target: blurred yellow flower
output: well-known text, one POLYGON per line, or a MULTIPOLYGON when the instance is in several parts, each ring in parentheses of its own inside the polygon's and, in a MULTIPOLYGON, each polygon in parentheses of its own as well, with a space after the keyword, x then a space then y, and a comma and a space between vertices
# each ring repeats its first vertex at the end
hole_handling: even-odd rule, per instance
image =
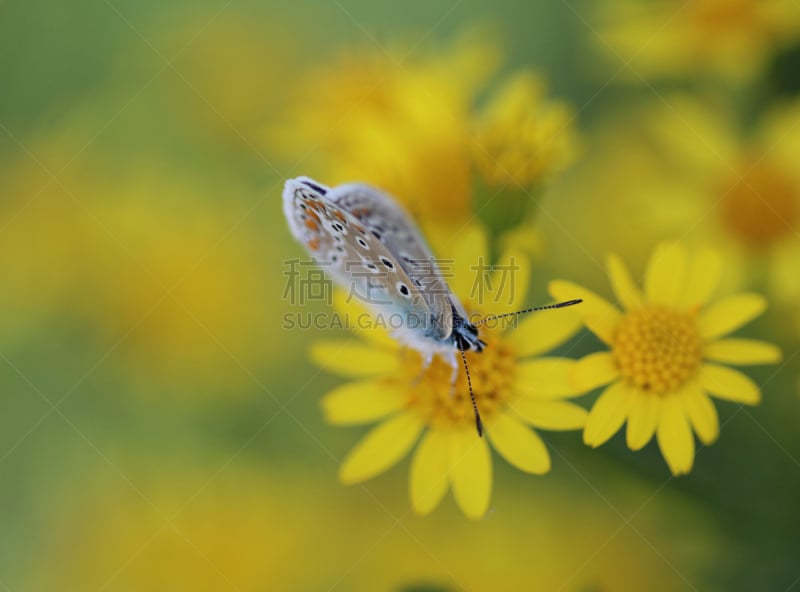
POLYGON ((597 37, 599 48, 629 66, 622 74, 637 82, 642 80, 638 77, 696 75, 710 74, 733 80, 750 80, 761 71, 769 58, 800 36, 800 7, 792 0, 691 0, 685 3, 678 0, 612 0, 601 4, 601 17, 605 23, 597 37))
POLYGON ((511 77, 481 112, 474 103, 499 62, 499 49, 492 38, 468 33, 437 53, 415 58, 414 52, 365 50, 349 53, 326 66, 303 77, 287 119, 270 138, 274 152, 285 158, 309 160, 315 177, 328 179, 333 184, 348 181, 365 181, 385 189, 403 203, 427 230, 439 225, 462 225, 472 216, 476 169, 490 187, 522 184, 524 189, 560 171, 570 160, 573 147, 571 119, 566 105, 544 98, 544 84, 529 70, 511 77))
POLYGON ((49 170, 60 170, 69 159, 71 152, 54 142, 30 142, 46 168, 26 157, 5 164, 0 173, 0 249, 0 275, 3 279, 3 288, 0 292, 0 337, 7 338, 28 333, 47 326, 45 322, 59 313, 86 281, 87 272, 86 261, 94 252, 98 229, 73 195, 96 191, 98 183, 93 177, 73 168, 63 172, 57 182, 48 174, 49 170))
POLYGON ((761 341, 724 337, 763 312, 767 303, 762 296, 752 293, 736 294, 709 305, 722 271, 722 259, 713 251, 704 251, 688 256, 684 247, 677 243, 663 243, 653 253, 645 273, 644 294, 639 290, 621 259, 615 255, 608 257, 608 273, 617 298, 623 307, 623 312, 591 291, 566 281, 551 281, 550 290, 555 299, 568 296, 584 298, 584 304, 576 310, 588 328, 609 346, 610 351, 590 354, 576 363, 572 375, 576 387, 583 391, 609 384, 591 409, 584 431, 584 442, 593 447, 601 445, 617 432, 627 420, 627 445, 633 450, 641 449, 656 434, 661 451, 674 476, 691 471, 694 458, 693 430, 706 446, 715 441, 719 433, 718 416, 709 396, 744 404, 757 404, 761 397, 759 386, 745 375, 722 364, 738 365, 774 363, 782 359, 778 347, 761 341))
MULTIPOLYGON (((196 469, 174 468, 170 474, 153 471, 137 478, 135 486, 127 480, 123 486, 89 487, 84 497, 62 506, 61 514, 51 522, 51 543, 44 551, 49 558, 49 570, 36 570, 36 589, 110 590, 129 591, 154 590, 301 590, 318 589, 342 568, 329 564, 317 571, 304 569, 301 549, 308 544, 307 534, 315 528, 338 530, 324 521, 325 508, 318 506, 302 483, 283 474, 258 473, 235 466, 211 478, 196 469), (281 488, 274 486, 278 479, 283 483, 281 488)), ((158 459, 164 472, 169 461, 158 459)), ((156 458, 146 465, 151 468, 156 458)))
POLYGON ((0 339, 9 339, 43 329, 52 330, 51 318, 68 319, 86 328, 86 346, 99 348, 98 358, 120 371, 140 391, 162 396, 166 392, 187 394, 192 400, 209 393, 255 394, 253 376, 260 369, 278 362, 286 353, 286 340, 265 339, 263 335, 278 334, 280 327, 281 285, 254 270, 279 268, 278 244, 268 241, 263 222, 242 217, 243 202, 214 200, 209 189, 150 167, 138 166, 135 173, 118 172, 112 181, 100 162, 63 164, 70 162, 69 143, 75 143, 75 131, 68 129, 30 143, 50 170, 65 169, 56 181, 36 163, 19 161, 0 171, 0 186, 7 198, 0 205, 0 270, 7 284, 0 295, 1 314, 0 339))
POLYGON ((596 263, 585 253, 619 251, 636 265, 643 264, 643 257, 658 241, 677 236, 689 242, 713 244, 726 255, 729 282, 735 286, 763 285, 774 303, 792 306, 800 297, 800 274, 796 273, 800 247, 800 170, 795 164, 800 145, 793 130, 800 126, 800 101, 771 108, 747 133, 741 131, 728 109, 683 95, 670 95, 661 100, 630 108, 613 116, 595 135, 590 157, 576 174, 553 190, 557 197, 548 203, 550 217, 540 220, 549 242, 559 241, 560 249, 552 251, 553 265, 583 274, 595 274, 596 263), (569 217, 569 240, 564 240, 564 227, 553 222, 569 217), (587 269, 574 269, 584 260, 587 269))
MULTIPOLYGON (((487 439, 477 436, 464 372, 459 371, 455 385, 451 384, 452 368, 438 357, 425 369, 421 353, 395 342, 381 329, 364 329, 363 344, 349 340, 324 340, 313 345, 311 358, 323 368, 355 380, 332 391, 322 401, 328 422, 345 425, 379 422, 350 453, 341 466, 340 477, 344 483, 362 482, 390 468, 409 452, 424 431, 413 458, 410 476, 410 494, 414 510, 423 515, 433 510, 451 485, 456 502, 469 518, 480 518, 488 509, 492 479, 492 463, 487 439)), ((481 329, 481 337, 488 345, 483 353, 467 352, 471 378, 489 442, 510 464, 527 473, 542 474, 550 470, 550 457, 543 441, 529 426, 557 430, 580 429, 584 423, 585 409, 564 400, 577 394, 567 378, 573 361, 560 358, 536 357, 564 342, 580 327, 579 317, 567 311, 545 311, 526 318, 515 331, 504 332, 497 327, 481 329)), ((452 245, 454 274, 449 284, 456 294, 471 295, 465 306, 474 313, 483 309, 488 296, 493 301, 493 315, 521 309, 529 276, 524 257, 509 250, 494 270, 483 299, 475 297, 473 280, 476 262, 486 260, 486 236, 478 226, 460 233, 452 245), (519 270, 513 279, 500 277, 506 269, 519 270)), ((345 305, 340 298, 339 311, 352 319, 356 313, 355 304, 345 305)))
MULTIPOLYGON (((666 490, 636 516, 635 528, 620 529, 621 519, 592 491, 570 482, 568 472, 529 488, 517 487, 504 493, 503 508, 477 528, 453 512, 443 512, 426 521, 403 514, 402 494, 388 488, 380 490, 382 503, 372 502, 369 496, 342 490, 324 479, 328 467, 293 463, 294 469, 276 471, 255 458, 256 468, 238 460, 223 470, 211 466, 192 467, 183 453, 173 467, 168 455, 124 467, 130 482, 115 474, 103 485, 84 480, 78 493, 72 485, 47 500, 45 540, 36 547, 37 561, 23 562, 23 578, 4 577, 4 584, 12 590, 110 590, 125 592, 173 590, 262 592, 266 590, 297 591, 340 589, 355 592, 422 589, 443 589, 497 590, 497 569, 519 590, 635 590, 649 578, 648 590, 663 592, 679 589, 689 576, 696 583, 698 547, 707 561, 725 556, 732 544, 715 532, 714 522, 698 503, 666 490), (643 538, 670 557, 669 565, 644 542, 643 538), (496 540, 490 549, 464 541, 496 540), (668 526, 685 530, 678 541, 668 526), (537 570, 530 570, 530 554, 537 556, 537 570), (315 548, 313 569, 309 568, 309 548, 315 548)), ((615 487, 615 506, 627 516, 633 513, 651 493, 648 485, 629 476, 615 487)))
POLYGON ((574 158, 576 150, 576 139, 572 130, 573 112, 564 102, 545 99, 545 85, 539 77, 528 71, 523 71, 511 77, 497 89, 477 118, 472 146, 472 154, 477 170, 485 184, 491 188, 527 189, 544 181, 551 175, 562 171, 574 158))
POLYGON ((280 301, 280 284, 259 273, 256 268, 277 269, 279 265, 277 246, 261 240, 263 224, 243 218, 237 202, 202 199, 207 188, 198 188, 192 183, 165 179, 157 172, 140 171, 138 180, 126 180, 116 192, 115 200, 91 202, 92 214, 104 233, 92 257, 83 262, 91 275, 83 289, 93 293, 92 299, 80 299, 73 305, 110 343, 119 342, 114 358, 144 392, 164 393, 158 386, 196 398, 201 394, 216 393, 252 395, 259 392, 252 377, 266 364, 272 365, 281 358, 283 345, 276 340, 263 337, 280 331, 280 319, 273 309, 280 301))

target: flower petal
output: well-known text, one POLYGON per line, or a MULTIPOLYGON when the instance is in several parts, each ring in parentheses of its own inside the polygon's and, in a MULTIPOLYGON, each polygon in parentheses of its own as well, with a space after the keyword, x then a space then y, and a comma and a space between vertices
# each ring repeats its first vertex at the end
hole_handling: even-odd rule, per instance
POLYGON ((321 403, 327 422, 338 425, 350 425, 368 423, 381 419, 391 413, 400 409, 403 404, 402 390, 390 383, 380 379, 347 383, 336 388, 325 395, 321 403))
POLYGON ((657 439, 662 453, 673 475, 677 476, 691 471, 694 458, 694 439, 680 399, 676 394, 664 397, 657 430, 657 439))
POLYGON ((619 372, 611 352, 598 352, 589 355, 575 362, 571 376, 572 383, 578 391, 582 393, 607 384, 619 376, 619 372))
POLYGON ((688 259, 687 265, 685 287, 684 291, 680 298, 678 303, 681 308, 700 308, 706 304, 717 289, 722 273, 723 260, 719 253, 709 248, 698 252, 688 259))
POLYGON ((718 398, 745 404, 758 404, 762 398, 758 385, 741 372, 724 366, 706 363, 701 366, 698 375, 700 386, 718 398))
POLYGON ((455 500, 467 517, 477 519, 483 516, 488 508, 491 493, 492 477, 491 459, 486 439, 478 436, 472 428, 451 431, 448 462, 451 481, 455 500))
POLYGON ((635 309, 640 307, 642 303, 642 293, 633 281, 631 277, 628 269, 620 257, 615 254, 610 254, 607 259, 607 267, 613 290, 618 300, 623 306, 627 310, 635 309))
POLYGON ((540 358, 520 363, 517 370, 515 387, 517 392, 532 396, 548 398, 557 398, 574 396, 580 394, 573 385, 570 379, 571 373, 575 362, 569 358, 540 358))
POLYGON ((480 275, 488 268, 490 262, 487 255, 488 251, 488 243, 486 233, 482 226, 478 224, 471 224, 454 232, 451 228, 448 232, 436 233, 431 237, 436 239, 434 245, 438 265, 443 278, 454 293, 465 299, 478 289, 485 280, 485 276, 480 275))
POLYGON ((515 350, 519 358, 542 354, 560 345, 576 333, 581 325, 581 317, 573 311, 567 310, 546 310, 529 315, 520 322, 519 326, 506 334, 506 338, 515 350))
POLYGON ((684 409, 693 428, 702 442, 707 445, 711 444, 718 438, 719 432, 719 421, 716 409, 710 398, 705 394, 699 386, 695 385, 689 385, 681 394, 684 409))
POLYGON ((544 443, 538 434, 507 413, 500 412, 492 416, 491 421, 487 422, 487 432, 495 449, 511 464, 522 471, 535 474, 545 474, 550 470, 551 466, 550 456, 544 443))
POLYGON ((395 352, 382 348, 378 348, 350 340, 323 340, 312 344, 310 352, 311 358, 317 365, 329 371, 348 377, 370 376, 390 373, 398 369, 399 361, 395 352))
POLYGON ((589 290, 571 282, 560 280, 555 280, 549 283, 549 292, 557 300, 561 301, 579 298, 584 302, 574 307, 574 311, 579 314, 588 328, 607 344, 612 342, 614 330, 621 318, 621 312, 606 300, 589 290))
POLYGON ((334 291, 333 304, 336 311, 347 326, 355 331, 358 336, 386 349, 392 349, 397 347, 397 343, 391 336, 387 330, 370 321, 374 319, 374 315, 357 297, 349 297, 349 303, 347 291, 338 289, 334 291))
POLYGON ((584 427, 588 413, 583 407, 566 401, 543 399, 523 396, 517 399, 512 406, 513 411, 519 415, 522 420, 531 425, 539 428, 551 430, 567 430, 580 429, 584 427))
POLYGON ((592 447, 600 446, 614 435, 621 427, 625 421, 629 411, 631 403, 632 393, 628 386, 622 381, 617 381, 608 387, 597 400, 590 411, 585 425, 583 437, 584 443, 592 447))
POLYGON ((351 450, 340 468, 339 477, 342 482, 348 484, 360 482, 373 477, 388 469, 402 458, 414 444, 422 427, 422 422, 418 416, 412 413, 402 413, 382 423, 373 429, 351 450))
POLYGON ((530 265, 528 259, 521 251, 510 249, 504 253, 496 263, 492 266, 492 270, 489 289, 484 295, 483 303, 479 299, 478 303, 494 314, 514 313, 522 309, 530 278, 530 265))
POLYGON ((701 336, 707 341, 729 333, 737 329, 762 313, 767 307, 766 299, 761 295, 753 293, 745 293, 727 297, 713 304, 699 315, 698 324, 701 336))
POLYGON ((744 339, 725 339, 716 341, 706 345, 703 352, 705 358, 720 362, 739 365, 778 363, 782 357, 781 349, 776 346, 763 341, 744 339))
POLYGON ((627 425, 626 440, 628 447, 632 450, 638 450, 642 448, 649 442, 656 430, 661 406, 661 397, 655 393, 636 393, 632 398, 627 425))
POLYGON ((438 504, 446 492, 449 484, 448 471, 448 452, 449 446, 448 435, 438 430, 431 429, 424 436, 413 457, 410 474, 410 494, 412 506, 417 514, 424 515, 432 511, 438 504))
POLYGON ((656 249, 649 260, 645 274, 645 290, 648 300, 653 303, 668 305, 674 305, 682 294, 685 284, 686 262, 686 251, 679 243, 662 243, 656 249))

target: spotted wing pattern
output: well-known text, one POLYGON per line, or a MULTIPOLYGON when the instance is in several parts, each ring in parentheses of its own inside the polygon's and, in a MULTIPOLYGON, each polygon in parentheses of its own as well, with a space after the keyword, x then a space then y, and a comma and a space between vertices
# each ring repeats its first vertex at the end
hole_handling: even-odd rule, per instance
POLYGON ((329 200, 350 214, 367 229, 370 234, 390 251, 420 293, 432 315, 432 331, 430 336, 440 341, 448 338, 452 334, 453 310, 466 317, 463 307, 449 288, 430 249, 408 214, 389 196, 367 185, 361 184, 346 184, 333 189, 328 195, 329 200))
POLYGON ((358 298, 376 310, 388 313, 393 316, 382 319, 390 328, 418 330, 423 334, 433 337, 441 332, 440 325, 432 322, 433 314, 418 285, 399 262, 395 253, 357 217, 330 197, 342 188, 332 190, 309 179, 303 177, 287 182, 284 192, 284 211, 293 233, 321 268, 350 292, 349 296, 358 298))

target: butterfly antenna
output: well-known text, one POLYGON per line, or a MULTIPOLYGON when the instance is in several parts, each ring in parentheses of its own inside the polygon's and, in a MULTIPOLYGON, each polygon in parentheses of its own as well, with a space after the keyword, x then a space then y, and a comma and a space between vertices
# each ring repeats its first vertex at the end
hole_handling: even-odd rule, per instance
POLYGON ((477 431, 479 436, 482 437, 483 428, 475 396, 472 387, 470 374, 464 349, 459 348, 459 349, 465 370, 468 386, 468 388, 475 417, 477 431))
POLYGON ((581 299, 574 299, 572 300, 566 301, 550 305, 529 308, 515 312, 496 315, 491 315, 479 320, 475 323, 475 326, 479 326, 490 320, 495 320, 511 316, 515 316, 532 312, 545 310, 562 308, 575 305, 584 301, 581 299))

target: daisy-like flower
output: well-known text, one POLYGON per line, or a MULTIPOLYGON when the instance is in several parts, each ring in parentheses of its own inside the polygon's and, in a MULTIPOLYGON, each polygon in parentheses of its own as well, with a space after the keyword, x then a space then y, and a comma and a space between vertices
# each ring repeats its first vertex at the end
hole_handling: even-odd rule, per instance
POLYGON ((608 385, 592 407, 584 429, 584 442, 594 448, 603 444, 627 422, 627 446, 633 450, 641 449, 656 435, 661 451, 673 475, 687 474, 692 468, 695 448, 693 430, 704 445, 712 444, 719 436, 719 424, 716 410, 709 396, 742 404, 757 404, 761 397, 759 386, 744 374, 725 365, 765 364, 780 361, 781 353, 777 347, 761 341, 725 337, 764 311, 767 301, 760 295, 752 293, 738 294, 710 303, 721 274, 722 260, 712 251, 699 252, 690 257, 681 244, 663 243, 653 253, 646 269, 644 294, 635 284, 621 258, 612 254, 608 259, 608 271, 615 294, 623 307, 622 311, 599 296, 570 282, 554 280, 549 288, 555 298, 568 295, 585 299, 583 305, 576 309, 587 327, 609 346, 610 351, 591 354, 577 362, 573 369, 573 383, 583 391, 608 385))
POLYGON ((351 50, 304 77, 277 128, 266 134, 276 156, 294 161, 308 156, 309 145, 318 147, 312 157, 317 176, 335 183, 364 179, 397 197, 430 235, 439 226, 452 230, 465 224, 473 216, 473 204, 505 192, 504 201, 484 210, 503 213, 516 224, 531 202, 524 191, 547 183, 573 161, 576 143, 572 111, 566 103, 550 97, 543 81, 529 69, 516 73, 495 89, 487 84, 498 69, 502 49, 495 36, 478 31, 467 31, 431 52, 413 51, 409 46, 378 52, 368 49, 351 50), (484 105, 478 99, 488 97, 484 105))
MULTIPOLYGON (((733 114, 723 107, 707 103, 685 94, 666 95, 666 102, 654 101, 618 113, 606 124, 589 135, 595 143, 587 153, 591 154, 567 182, 553 188, 546 218, 538 225, 548 242, 557 241, 564 230, 551 222, 569 216, 571 231, 582 237, 582 247, 591 252, 618 251, 631 266, 643 266, 648 252, 658 242, 680 234, 690 242, 709 244, 726 254, 726 278, 732 286, 762 285, 770 302, 800 322, 796 303, 800 297, 800 276, 797 272, 797 261, 800 250, 800 169, 796 165, 800 136, 792 131, 800 126, 800 101, 792 101, 770 107, 746 132, 740 129, 733 114), (608 211, 625 213, 621 216, 607 216, 608 211), (590 191, 593 199, 583 198, 590 191)), ((594 265, 576 269, 585 258, 562 240, 561 248, 547 254, 554 268, 568 269, 572 275, 599 280, 594 265)))
MULTIPOLYGON (((487 345, 482 353, 466 352, 471 378, 486 433, 484 438, 477 437, 465 373, 460 369, 455 385, 451 384, 452 367, 437 357, 425 368, 421 353, 403 346, 381 330, 365 326, 372 317, 341 296, 336 307, 360 332, 364 340, 327 340, 314 344, 311 356, 319 366, 353 380, 325 395, 322 405, 328 421, 342 426, 379 422, 346 457, 339 472, 343 483, 356 483, 372 478, 394 465, 417 445, 411 462, 410 495, 415 512, 426 515, 436 507, 450 486, 459 507, 470 518, 480 518, 488 508, 492 482, 492 463, 489 444, 514 467, 532 474, 548 473, 552 462, 544 442, 531 427, 555 430, 581 429, 586 418, 585 409, 565 400, 579 393, 570 384, 571 359, 537 357, 568 339, 580 328, 580 317, 568 310, 543 311, 524 318, 512 330, 484 325, 479 331, 487 345)), ((470 313, 504 313, 521 309, 529 273, 521 255, 508 251, 495 267, 483 297, 487 310, 478 302, 481 295, 474 292, 475 263, 486 260, 486 236, 478 227, 460 233, 451 246, 455 257, 448 282, 470 313), (510 269, 518 270, 512 277, 501 277, 510 269)))
POLYGON ((566 103, 547 97, 544 81, 531 71, 523 71, 514 75, 498 88, 477 119, 473 144, 473 157, 476 168, 484 184, 491 188, 499 189, 510 188, 516 190, 533 187, 566 168, 575 159, 577 139, 571 124, 574 118, 572 110, 566 103))
POLYGON ((489 96, 487 102, 476 116, 470 145, 472 162, 476 174, 475 208, 484 223, 497 234, 516 229, 519 236, 536 236, 536 231, 529 222, 536 202, 530 198, 530 192, 539 193, 543 187, 571 164, 576 157, 578 140, 573 124, 574 116, 572 109, 564 102, 547 97, 545 82, 531 70, 523 70, 512 75, 489 96))

